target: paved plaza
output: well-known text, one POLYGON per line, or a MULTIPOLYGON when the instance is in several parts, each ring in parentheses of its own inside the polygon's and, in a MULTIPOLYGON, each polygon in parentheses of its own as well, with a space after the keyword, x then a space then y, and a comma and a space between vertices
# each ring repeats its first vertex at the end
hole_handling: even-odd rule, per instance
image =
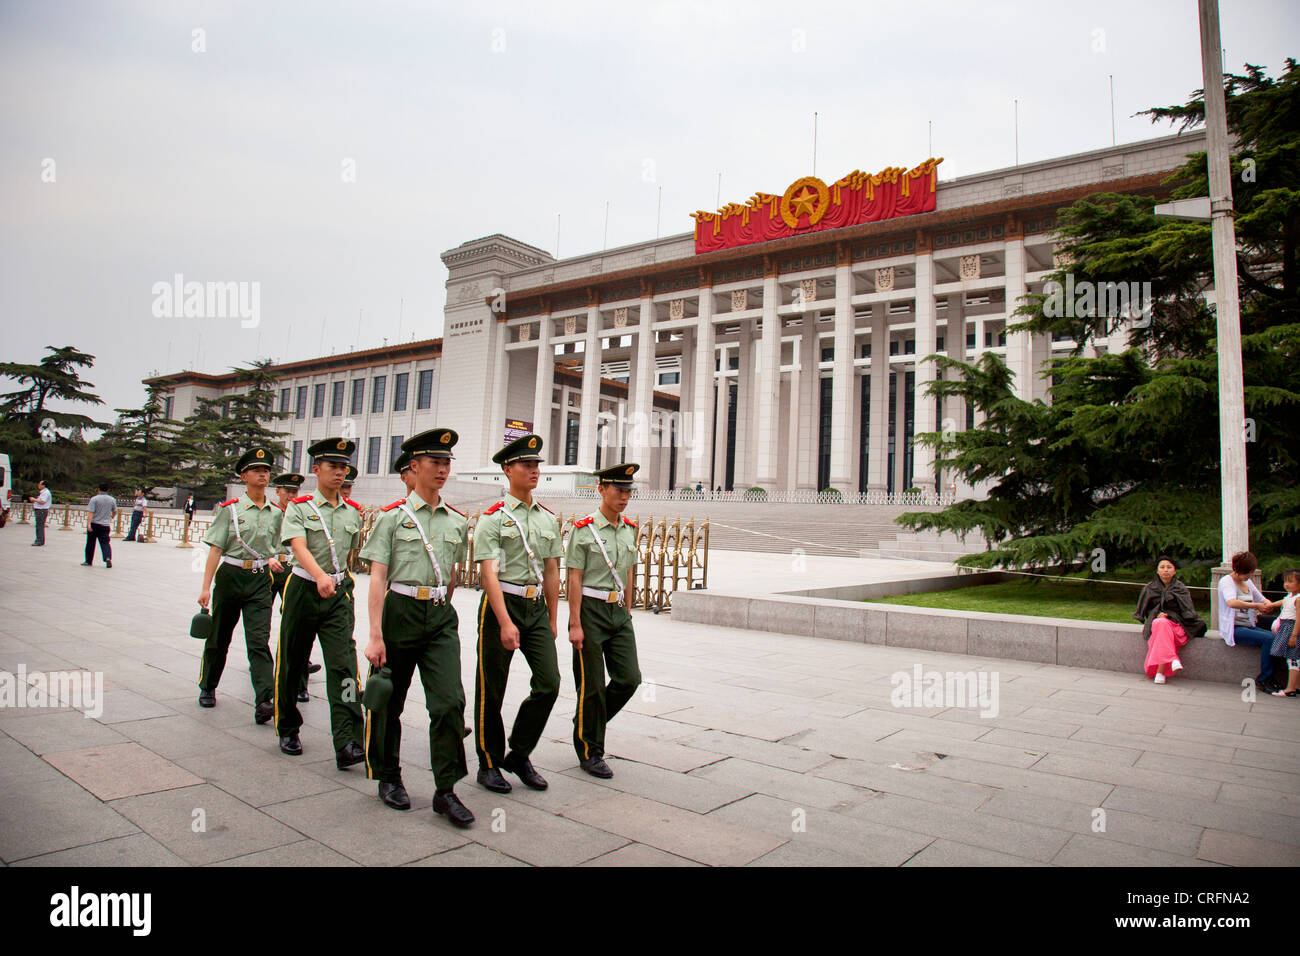
MULTIPOLYGON (((45 549, 30 548, 31 525, 9 524, 0 534, 0 672, 103 672, 102 712, 96 719, 62 707, 0 708, 0 859, 7 865, 807 865, 970 865, 1147 866, 1300 864, 1300 701, 1267 697, 1245 703, 1237 686, 1178 680, 1159 687, 1138 676, 695 625, 642 611, 634 614, 645 686, 608 728, 613 780, 599 782, 580 771, 571 744, 574 693, 567 641, 560 637, 562 691, 534 760, 551 789, 494 795, 474 784, 472 740, 467 741, 471 774, 457 789, 478 822, 462 832, 432 813, 426 718, 418 688, 407 701, 402 760, 413 809, 405 814, 383 807, 361 768, 335 770, 322 674, 314 675, 299 759, 281 755, 271 726, 255 726, 241 630, 237 629, 215 710, 196 706, 200 643, 187 636, 200 580, 195 550, 114 541, 114 568, 80 568, 84 534, 50 530, 45 549), (982 717, 978 706, 895 707, 895 675, 919 666, 926 672, 985 671, 998 682, 997 716, 982 717)), ((710 582, 732 594, 944 572, 943 565, 714 551, 710 582)), ((453 600, 461 619, 463 680, 472 706, 477 591, 461 590, 453 600)), ((527 666, 516 658, 504 713, 509 723, 527 687, 527 666)), ((357 637, 364 644, 366 575, 359 575, 357 637)))

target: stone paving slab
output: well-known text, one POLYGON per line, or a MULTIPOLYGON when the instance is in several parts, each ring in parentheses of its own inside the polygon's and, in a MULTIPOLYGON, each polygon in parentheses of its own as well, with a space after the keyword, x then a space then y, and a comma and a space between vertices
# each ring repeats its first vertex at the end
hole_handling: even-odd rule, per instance
MULTIPOLYGON (((610 724, 607 742, 614 780, 598 781, 579 770, 571 742, 574 690, 563 647, 561 693, 532 759, 552 786, 494 795, 475 785, 473 739, 467 741, 470 774, 457 791, 479 818, 473 829, 457 830, 430 812, 434 784, 427 763, 427 719, 418 694, 407 701, 402 769, 415 808, 403 814, 384 807, 362 771, 335 769, 322 678, 311 681, 312 701, 303 705, 305 757, 280 755, 272 728, 254 726, 247 663, 237 634, 213 710, 196 706, 200 644, 187 636, 198 586, 192 551, 170 548, 121 549, 112 572, 85 569, 72 596, 47 599, 48 587, 80 562, 79 536, 52 536, 50 548, 26 550, 27 536, 0 531, 6 588, 0 591, 0 669, 91 670, 107 691, 100 720, 63 707, 0 709, 0 864, 89 866, 401 864, 415 866, 565 865, 944 866, 1023 865, 1293 865, 1300 847, 1299 707, 1266 695, 1243 699, 1240 687, 1182 679, 1157 687, 1140 675, 685 623, 668 615, 635 614, 645 685, 610 724), (997 674, 998 716, 959 706, 895 707, 894 684, 919 666, 924 671, 997 674), (137 765, 70 757, 69 752, 130 753, 137 765), (1091 831, 1096 808, 1106 810, 1106 832, 1091 831), (112 787, 173 789, 116 796, 112 787)), ((718 552, 710 575, 743 595, 759 593, 763 579, 790 587, 788 562, 760 564, 768 578, 750 574, 750 555, 718 552)), ((904 564, 849 562, 819 569, 845 578, 905 573, 904 564)), ((526 668, 516 665, 503 710, 509 723, 527 691, 526 668)), ((472 702, 475 634, 462 628, 461 669, 472 702)), ((480 594, 463 588, 453 599, 463 622, 472 620, 480 594)), ((357 601, 357 635, 368 627, 364 600, 357 601)))

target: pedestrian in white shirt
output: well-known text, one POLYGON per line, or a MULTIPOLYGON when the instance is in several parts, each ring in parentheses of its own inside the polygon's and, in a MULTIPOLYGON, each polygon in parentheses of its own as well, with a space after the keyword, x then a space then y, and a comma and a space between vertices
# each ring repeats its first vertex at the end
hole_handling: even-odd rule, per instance
POLYGON ((46 523, 52 503, 52 495, 45 482, 41 480, 37 483, 38 493, 34 501, 35 529, 35 540, 32 546, 44 546, 46 542, 44 534, 46 523))

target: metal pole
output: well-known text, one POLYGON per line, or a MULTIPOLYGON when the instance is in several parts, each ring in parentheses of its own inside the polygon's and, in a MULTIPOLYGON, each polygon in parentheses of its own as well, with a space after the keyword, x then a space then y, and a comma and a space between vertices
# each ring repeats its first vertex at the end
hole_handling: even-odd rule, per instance
POLYGON ((1220 44, 1218 0, 1199 0, 1199 11, 1208 152, 1208 168, 1215 288, 1219 387, 1223 561, 1226 566, 1233 554, 1249 548, 1244 400, 1235 233, 1220 44))

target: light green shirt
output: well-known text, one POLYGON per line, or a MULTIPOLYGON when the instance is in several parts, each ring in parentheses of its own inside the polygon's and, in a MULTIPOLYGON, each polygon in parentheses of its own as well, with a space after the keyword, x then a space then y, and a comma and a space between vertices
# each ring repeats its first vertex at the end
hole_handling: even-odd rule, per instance
POLYGON ((203 538, 204 543, 220 549, 223 555, 245 560, 268 559, 274 556, 279 548, 282 512, 267 499, 260 508, 245 493, 232 503, 217 509, 212 522, 203 538), (238 525, 239 535, 256 554, 241 546, 235 532, 236 521, 238 525))
POLYGON ((322 520, 328 523, 338 561, 337 571, 345 571, 348 552, 358 545, 362 520, 360 510, 346 503, 341 496, 337 505, 331 506, 318 490, 311 497, 311 502, 290 501, 284 513, 280 533, 281 540, 287 547, 294 538, 305 538, 306 547, 322 570, 327 573, 336 573, 329 542, 322 527, 322 520), (310 505, 314 503, 321 514, 320 519, 310 505))
POLYGON ((580 527, 575 526, 569 534, 565 556, 566 568, 583 570, 582 586, 611 592, 626 586, 627 571, 635 565, 637 558, 637 528, 620 515, 617 528, 599 510, 590 516, 593 521, 580 527), (618 581, 611 575, 594 535, 599 534, 606 553, 618 572, 618 581))
MULTIPOLYGON (((388 582, 412 586, 435 586, 439 583, 418 528, 407 513, 398 506, 383 511, 368 535, 360 556, 364 559, 387 566, 388 582)), ((413 491, 404 501, 414 515, 433 549, 444 585, 452 584, 456 565, 465 560, 468 552, 467 518, 440 500, 436 507, 432 507, 413 491)))
POLYGON ((525 533, 540 572, 544 572, 546 558, 560 558, 562 551, 559 524, 554 514, 534 500, 530 507, 507 492, 500 507, 480 518, 475 530, 475 561, 496 560, 500 563, 497 570, 499 581, 527 586, 541 583, 533 569, 524 546, 522 537, 525 533))

